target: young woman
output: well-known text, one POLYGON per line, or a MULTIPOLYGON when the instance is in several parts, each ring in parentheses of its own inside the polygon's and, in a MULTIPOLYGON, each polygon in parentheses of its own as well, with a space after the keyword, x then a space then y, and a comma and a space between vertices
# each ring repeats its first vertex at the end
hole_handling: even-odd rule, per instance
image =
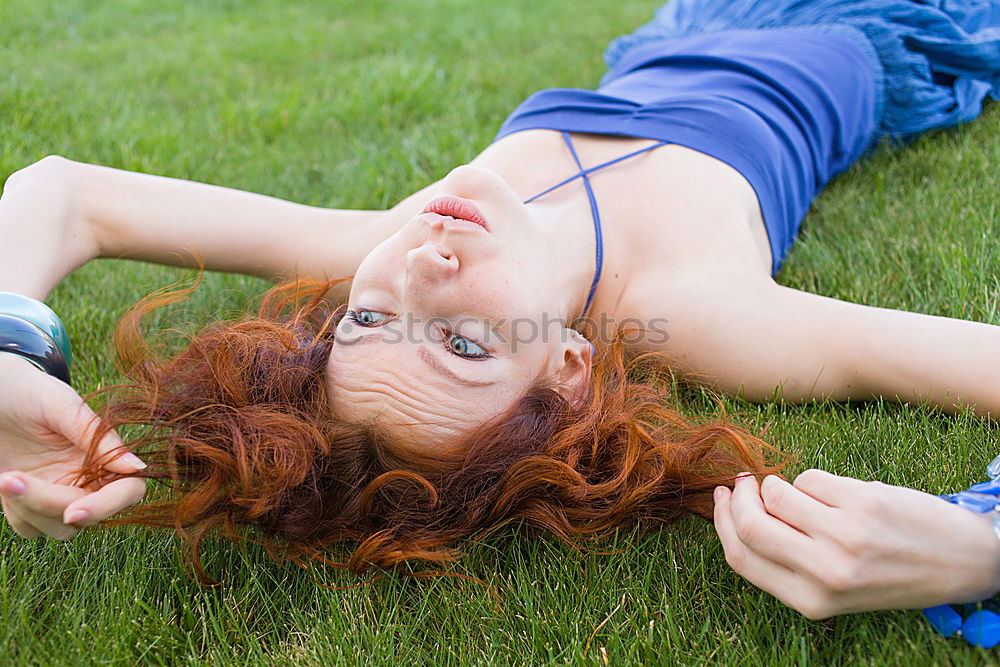
POLYGON ((212 186, 47 158, 10 176, 0 203, 0 288, 8 291, 6 315, 32 322, 30 311, 66 274, 95 257, 122 257, 278 278, 310 277, 270 293, 258 317, 210 326, 173 359, 156 356, 137 333, 141 315, 180 296, 156 295, 123 318, 115 344, 131 385, 98 421, 68 385, 33 368, 12 333, 1 341, 0 381, 0 487, 6 519, 20 536, 67 539, 141 499, 146 477, 169 481, 180 491, 169 503, 137 505, 125 520, 179 528, 196 544, 206 530, 256 525, 292 559, 315 558, 344 539, 359 542, 346 565, 354 569, 455 558, 455 542, 519 519, 569 540, 631 523, 667 521, 686 511, 714 517, 730 562, 741 574, 810 616, 976 599, 1000 588, 1000 542, 987 519, 923 493, 810 471, 790 485, 775 476, 733 482, 739 472, 766 473, 760 440, 730 424, 690 422, 663 406, 663 381, 648 354, 718 389, 754 400, 862 400, 882 396, 1000 415, 1000 328, 985 324, 852 304, 779 286, 774 279, 811 201, 826 183, 885 137, 901 139, 975 118, 986 95, 1000 96, 999 2, 671 0, 653 22, 608 47, 609 70, 598 90, 543 90, 522 103, 479 156, 386 211, 325 210, 212 186), (150 465, 129 457, 112 429, 127 423, 151 424, 151 434, 130 444, 150 465))

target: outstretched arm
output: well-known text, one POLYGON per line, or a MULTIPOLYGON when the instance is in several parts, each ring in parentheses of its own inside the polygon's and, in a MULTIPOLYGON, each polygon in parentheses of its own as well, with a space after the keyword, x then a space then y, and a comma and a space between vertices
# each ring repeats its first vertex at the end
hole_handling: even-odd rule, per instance
MULTIPOLYGON (((179 266, 202 264, 209 269, 236 271, 273 279, 290 274, 336 277, 352 274, 368 246, 376 244, 392 222, 383 213, 321 209, 220 187, 112 169, 50 157, 13 174, 5 183, 0 205, 0 289, 43 299, 69 272, 97 257, 125 257, 179 266)), ((0 500, 6 520, 24 538, 46 534, 61 540, 141 499, 146 486, 141 478, 127 477, 96 489, 71 485, 73 474, 80 469, 97 422, 94 414, 72 388, 41 372, 22 357, 0 353, 0 500)), ((132 474, 143 463, 126 455, 107 465, 109 471, 132 474)), ((125 450, 113 431, 100 442, 101 453, 118 454, 125 450)))
POLYGON ((124 257, 177 266, 192 266, 201 261, 207 269, 238 272, 275 279, 294 273, 319 277, 338 277, 352 274, 369 247, 377 242, 378 222, 384 218, 383 212, 334 210, 307 206, 257 194, 217 186, 119 170, 51 156, 17 172, 7 180, 0 205, 0 228, 4 241, 0 246, 0 288, 42 298, 66 275, 89 260, 101 257, 124 257))
POLYGON ((705 375, 707 381, 730 393, 741 393, 751 400, 768 400, 779 390, 782 399, 797 402, 820 398, 839 400, 866 400, 880 396, 918 403, 926 401, 951 413, 963 404, 973 406, 976 413, 1000 420, 1000 327, 989 324, 850 303, 781 286, 769 280, 690 285, 683 302, 694 304, 689 311, 678 316, 691 326, 681 327, 670 343, 672 353, 681 357, 686 368, 705 375))

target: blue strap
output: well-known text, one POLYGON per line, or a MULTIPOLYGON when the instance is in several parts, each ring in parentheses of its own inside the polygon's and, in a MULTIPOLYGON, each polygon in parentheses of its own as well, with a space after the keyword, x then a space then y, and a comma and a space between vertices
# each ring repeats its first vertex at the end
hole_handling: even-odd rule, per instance
POLYGON ((586 190, 593 218, 595 233, 595 274, 581 316, 585 316, 588 312, 602 274, 603 262, 603 235, 598 206, 589 178, 575 150, 568 132, 563 131, 562 135, 580 171, 580 175, 586 190))
POLYGON ((603 168, 669 143, 663 140, 651 145, 584 170, 584 168, 575 150, 569 132, 561 131, 563 138, 580 171, 574 175, 522 202, 527 204, 581 177, 586 190, 592 214, 595 231, 595 275, 581 316, 585 316, 590 307, 602 274, 603 264, 603 235, 599 211, 594 193, 588 175, 603 168))
MULTIPOLYGON (((654 144, 600 164, 582 171, 537 194, 523 202, 527 204, 577 179, 606 167, 637 155, 654 149, 669 143, 668 141, 659 141, 654 144)), ((563 136, 569 145, 571 152, 573 149, 568 136, 563 136)), ((569 134, 564 132, 565 135, 569 134)))

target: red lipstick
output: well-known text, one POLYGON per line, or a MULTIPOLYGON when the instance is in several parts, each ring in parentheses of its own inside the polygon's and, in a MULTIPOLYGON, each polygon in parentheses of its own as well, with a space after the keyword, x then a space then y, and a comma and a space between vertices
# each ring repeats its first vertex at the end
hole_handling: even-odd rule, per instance
POLYGON ((485 217, 477 207, 469 200, 450 195, 435 198, 427 204, 422 213, 433 213, 471 222, 481 226, 484 230, 490 231, 485 217))

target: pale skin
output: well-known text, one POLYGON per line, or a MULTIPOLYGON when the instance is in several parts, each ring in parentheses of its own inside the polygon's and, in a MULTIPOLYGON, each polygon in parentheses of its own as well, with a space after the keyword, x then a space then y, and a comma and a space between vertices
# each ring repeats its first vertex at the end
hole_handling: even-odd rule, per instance
MULTIPOLYGON (((577 171, 558 133, 535 129, 509 135, 444 177, 385 211, 349 211, 311 207, 230 189, 89 165, 58 157, 49 157, 10 176, 0 199, 0 288, 42 299, 70 272, 94 258, 117 257, 243 273, 267 278, 355 276, 348 293, 335 293, 362 321, 343 320, 330 356, 328 382, 334 413, 350 419, 375 419, 417 447, 447 442, 506 409, 538 378, 551 382, 572 401, 585 393, 591 365, 591 344, 566 326, 581 314, 594 269, 593 232, 588 201, 578 181, 525 206, 522 201, 577 171), (486 215, 488 230, 420 212, 438 195, 457 195, 474 203, 486 215), (510 332, 487 336, 493 324, 547 318, 546 333, 512 347, 510 332), (424 337, 392 337, 393 325, 434 320, 424 337)), ((738 172, 711 157, 670 144, 592 175, 604 225, 605 264, 590 317, 669 321, 667 341, 638 340, 628 352, 659 352, 715 388, 756 400, 865 400, 880 396, 931 404, 949 413, 966 405, 982 416, 1000 415, 1000 388, 992 369, 1000 359, 1000 326, 854 304, 780 286, 770 277, 771 254, 754 191, 738 172)), ((742 482, 717 494, 716 527, 731 565, 744 577, 812 618, 879 608, 911 607, 976 598, 1000 588, 1000 543, 984 519, 920 492, 813 472, 789 484, 775 478, 742 482), (943 559, 941 544, 961 544, 965 560, 943 559), (892 503, 902 493, 912 502, 892 503)), ((66 486, 65 475, 78 460, 94 419, 74 392, 15 356, 0 354, 0 494, 6 519, 20 536, 66 538, 142 498, 142 482, 130 479, 95 491, 66 486)), ((585 165, 596 164, 650 144, 649 140, 575 134, 574 142, 585 165)), ((107 467, 120 473, 137 469, 124 457, 107 467)), ((112 433, 101 446, 116 452, 121 442, 112 433)))

